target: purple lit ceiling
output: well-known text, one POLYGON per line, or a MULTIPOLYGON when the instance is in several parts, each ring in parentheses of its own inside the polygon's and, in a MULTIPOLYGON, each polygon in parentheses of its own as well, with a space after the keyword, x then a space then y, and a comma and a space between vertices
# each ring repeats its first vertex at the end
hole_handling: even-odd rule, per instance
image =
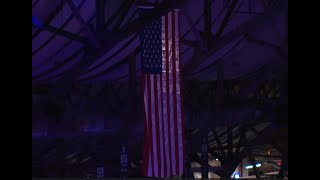
MULTIPOLYGON (((122 0, 112 1, 106 1, 104 11, 106 22, 102 35, 98 36, 95 29, 96 25, 96 1, 88 0, 55 1, 33 0, 32 9, 32 15, 39 19, 45 26, 41 29, 32 25, 32 84, 53 84, 68 77, 70 73, 77 69, 82 68, 80 72, 76 73, 74 80, 84 83, 111 81, 128 81, 128 56, 134 52, 137 59, 136 64, 137 76, 140 76, 139 43, 139 31, 150 19, 143 17, 139 20, 138 6, 142 5, 133 0, 129 1, 122 0), (88 57, 88 49, 96 44, 95 42, 101 42, 101 37, 105 41, 99 45, 93 56, 88 57), (88 58, 88 63, 81 64, 88 58), (123 16, 123 20, 118 18, 123 16)), ((185 72, 183 76, 187 79, 194 79, 203 81, 216 79, 216 65, 219 60, 223 63, 225 79, 232 79, 241 77, 259 70, 263 66, 281 62, 287 64, 287 1, 238 0, 224 28, 221 26, 228 15, 231 4, 225 5, 223 0, 215 0, 211 5, 212 9, 211 16, 213 41, 210 50, 204 49, 201 57, 194 56, 199 49, 200 45, 207 40, 202 34, 204 28, 203 1, 189 0, 166 4, 158 0, 153 10, 161 15, 166 9, 174 7, 181 10, 180 22, 181 36, 181 58, 185 72), (190 61, 198 61, 194 67, 190 61), (217 31, 223 30, 218 38, 217 31)))

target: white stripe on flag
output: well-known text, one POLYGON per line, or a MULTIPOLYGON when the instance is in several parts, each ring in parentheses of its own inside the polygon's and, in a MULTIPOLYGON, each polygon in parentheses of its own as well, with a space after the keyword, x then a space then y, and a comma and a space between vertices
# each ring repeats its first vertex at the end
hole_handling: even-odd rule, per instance
MULTIPOLYGON (((181 102, 181 96, 180 77, 180 66, 179 61, 180 63, 179 46, 179 38, 175 38, 175 42, 176 54, 175 53, 176 72, 175 77, 176 75, 176 88, 177 108, 178 135, 179 155, 179 172, 182 172, 183 170, 184 157, 183 156, 183 142, 182 121, 181 102)), ((179 11, 177 10, 175 10, 175 33, 176 37, 179 37, 180 33, 179 35, 179 11)))
POLYGON ((168 142, 169 137, 167 117, 167 99, 166 80, 166 45, 165 28, 166 30, 165 16, 164 16, 160 19, 162 19, 162 99, 163 107, 162 112, 164 133, 164 137, 165 143, 164 141, 165 151, 166 164, 165 167, 167 168, 166 171, 166 176, 171 175, 169 167, 170 168, 171 161, 169 157, 169 152, 170 154, 169 147, 169 140, 168 142))
POLYGON ((174 116, 173 93, 174 95, 173 88, 173 79, 172 55, 172 13, 171 11, 168 15, 168 31, 169 55, 169 59, 167 59, 169 66, 169 82, 167 82, 167 85, 169 85, 169 89, 168 96, 169 94, 170 117, 169 122, 170 120, 170 129, 171 147, 171 169, 171 173, 174 174, 175 174, 176 170, 176 166, 175 149, 175 144, 174 123, 174 116))

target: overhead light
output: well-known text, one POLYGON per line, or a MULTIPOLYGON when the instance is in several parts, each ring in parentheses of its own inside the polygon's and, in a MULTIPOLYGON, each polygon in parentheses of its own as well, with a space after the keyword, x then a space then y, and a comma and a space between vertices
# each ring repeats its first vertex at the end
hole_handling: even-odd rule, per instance
MULTIPOLYGON (((244 167, 247 169, 249 169, 253 168, 253 165, 248 165, 244 167)), ((261 167, 263 165, 260 163, 256 163, 255 167, 256 166, 257 167, 261 167)))
POLYGON ((220 159, 216 158, 216 162, 217 161, 220 159))
POLYGON ((235 179, 239 179, 240 177, 239 173, 236 173, 234 176, 235 179))

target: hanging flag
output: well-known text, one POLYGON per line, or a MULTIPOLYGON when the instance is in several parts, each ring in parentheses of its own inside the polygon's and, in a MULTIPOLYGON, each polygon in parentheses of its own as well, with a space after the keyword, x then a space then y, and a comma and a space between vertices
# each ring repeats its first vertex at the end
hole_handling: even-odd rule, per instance
POLYGON ((145 122, 145 129, 143 155, 143 175, 150 177, 164 177, 173 176, 182 173, 184 169, 184 141, 183 137, 184 127, 184 121, 182 103, 181 80, 180 42, 179 21, 179 10, 174 10, 145 27, 140 36, 141 46, 142 84, 144 102, 145 122))

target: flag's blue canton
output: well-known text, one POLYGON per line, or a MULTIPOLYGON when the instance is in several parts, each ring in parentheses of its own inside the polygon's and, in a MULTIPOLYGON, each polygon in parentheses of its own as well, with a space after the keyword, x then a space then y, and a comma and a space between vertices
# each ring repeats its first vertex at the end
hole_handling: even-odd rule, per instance
POLYGON ((160 19, 156 21, 155 21, 149 25, 146 26, 140 36, 140 39, 142 47, 141 54, 141 58, 142 72, 146 74, 161 74, 162 68, 162 44, 161 19, 160 19))

